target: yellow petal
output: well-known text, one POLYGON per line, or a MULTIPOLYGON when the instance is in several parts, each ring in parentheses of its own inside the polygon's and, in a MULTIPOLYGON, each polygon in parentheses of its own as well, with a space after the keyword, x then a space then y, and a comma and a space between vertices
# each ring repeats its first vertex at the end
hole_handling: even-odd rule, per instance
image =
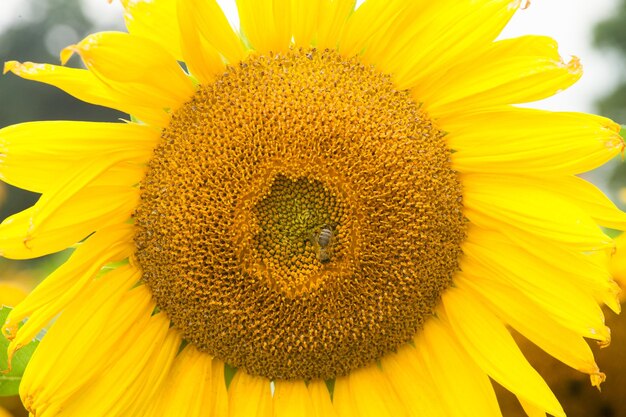
POLYGON ((604 323, 604 316, 596 301, 591 294, 590 288, 576 285, 564 272, 536 259, 523 249, 504 240, 497 245, 493 245, 495 239, 483 238, 484 234, 479 234, 477 230, 473 230, 471 235, 462 247, 466 256, 462 261, 461 267, 465 274, 483 277, 517 289, 521 298, 526 298, 528 303, 548 314, 562 325, 583 336, 605 341, 609 340, 610 334, 604 323))
POLYGON ((199 28, 199 21, 201 17, 197 13, 204 11, 212 4, 218 9, 220 8, 212 1, 200 2, 202 5, 197 1, 178 0, 178 18, 180 22, 181 30, 181 46, 184 60, 190 73, 202 84, 210 84, 219 74, 224 72, 225 66, 217 49, 204 39, 199 28))
POLYGON ((509 247, 513 244, 518 247, 513 249, 517 254, 521 251, 521 255, 529 263, 536 264, 540 269, 553 271, 554 277, 550 282, 556 279, 561 280, 565 279, 569 285, 577 286, 582 291, 593 295, 597 302, 602 302, 615 311, 619 311, 619 303, 617 299, 619 289, 607 269, 608 257, 608 251, 582 252, 545 242, 540 238, 534 236, 509 234, 506 238, 497 232, 488 232, 481 230, 470 235, 470 240, 481 241, 493 248, 504 246, 509 247), (474 238, 476 233, 480 233, 479 240, 474 238))
POLYGON ((614 277, 622 286, 626 288, 626 233, 623 233, 615 239, 616 247, 614 251, 611 254, 609 267, 611 273, 614 277))
POLYGON ((461 289, 470 292, 485 305, 496 311, 499 317, 549 354, 575 369, 590 374, 599 374, 599 369, 595 362, 592 351, 581 335, 563 326, 542 311, 534 308, 532 301, 525 297, 520 295, 518 291, 496 282, 492 282, 476 277, 470 277, 460 273, 455 278, 455 285, 461 289))
MULTIPOLYGON (((163 312, 149 318, 142 327, 140 319, 133 323, 124 335, 124 341, 118 341, 117 348, 123 350, 123 354, 119 355, 116 360, 112 360, 105 366, 101 366, 100 371, 90 383, 80 389, 65 402, 60 416, 121 417, 134 415, 127 412, 133 408, 144 409, 154 399, 149 395, 151 391, 150 386, 156 382, 151 376, 152 370, 156 367, 165 367, 170 366, 178 350, 180 339, 170 337, 169 320, 163 312), (160 359, 159 363, 154 361, 160 359)), ((135 288, 134 292, 141 291, 135 288)))
POLYGON ((317 39, 317 47, 321 49, 325 48, 336 49, 338 45, 341 35, 345 28, 346 23, 351 13, 353 13, 356 1, 354 0, 324 0, 319 8, 320 16, 317 39))
POLYGON ((440 393, 449 416, 469 417, 478 416, 490 416, 501 417, 501 413, 490 381, 485 372, 476 365, 456 339, 448 326, 435 317, 425 323, 422 331, 415 339, 416 350, 422 355, 423 363, 427 370, 435 387, 440 393))
POLYGON ((11 341, 8 354, 12 356, 15 350, 29 342, 56 316, 75 299, 79 298, 85 287, 96 275, 105 264, 124 259, 134 252, 135 248, 132 240, 135 230, 131 225, 121 225, 103 229, 92 236, 75 251, 68 260, 51 274, 18 305, 11 311, 3 328, 3 332, 11 341), (18 330, 18 324, 28 317, 30 318, 18 330))
POLYGON ((299 46, 307 46, 311 45, 317 33, 319 18, 323 5, 321 1, 317 0, 304 1, 296 0, 291 0, 291 32, 295 44, 299 46))
POLYGON ((527 234, 573 248, 590 251, 599 250, 612 246, 612 241, 600 229, 586 212, 558 196, 536 187, 537 179, 527 178, 523 184, 511 184, 506 176, 472 175, 465 174, 461 179, 464 186, 464 203, 466 215, 473 223, 486 229, 496 229, 508 232, 527 234))
POLYGON ((380 360, 384 374, 406 409, 408 414, 413 417, 422 417, 426 416, 437 417, 446 417, 447 409, 441 406, 444 394, 437 389, 432 382, 432 377, 428 372, 419 353, 413 346, 407 344, 398 349, 397 353, 388 354, 380 360))
POLYGON ((125 353, 124 346, 133 340, 125 337, 134 328, 141 329, 146 323, 154 308, 154 303, 148 290, 143 286, 128 293, 129 288, 139 279, 139 271, 129 267, 121 267, 92 282, 81 298, 75 300, 63 313, 53 325, 39 344, 28 365, 20 386, 20 394, 26 406, 33 414, 40 415, 48 408, 55 410, 63 408, 63 401, 101 373, 106 372, 110 362, 115 361, 125 353))
POLYGON ((274 404, 274 417, 291 417, 295 416, 302 417, 315 417, 312 401, 304 381, 300 380, 293 381, 277 380, 275 383, 275 389, 273 398, 274 404))
MULTIPOLYGON (((399 26, 398 29, 405 29, 405 26, 397 25, 398 16, 415 16, 425 2, 419 1, 415 2, 397 1, 390 2, 385 0, 369 0, 362 3, 349 18, 339 40, 339 52, 346 56, 352 56, 361 54, 365 51, 379 50, 384 48, 376 46, 380 44, 388 45, 391 36, 387 35, 393 26, 399 26)), ((396 32, 391 33, 397 36, 396 32)))
MULTIPOLYGON (((243 60, 246 56, 247 52, 240 38, 233 30, 218 3, 214 0, 189 0, 187 6, 195 12, 184 21, 193 23, 192 29, 198 32, 202 39, 219 53, 229 63, 233 65, 243 60)), ((179 8, 179 19, 181 12, 179 8)))
POLYGON ((582 178, 574 176, 569 176, 565 177, 551 177, 547 179, 542 179, 540 186, 567 199, 584 210, 599 224, 603 226, 619 230, 626 230, 626 213, 617 208, 613 202, 599 189, 595 186, 582 178))
POLYGON ((531 403, 530 403, 526 401, 522 398, 518 398, 519 401, 524 411, 528 417, 546 417, 546 413, 542 410, 531 403))
MULTIPOLYGON (((160 398, 160 391, 167 383, 171 368, 178 352, 179 352, 182 339, 178 331, 174 328, 170 327, 165 338, 158 348, 153 351, 152 355, 148 360, 148 364, 144 369, 142 377, 143 382, 140 386, 141 392, 132 394, 137 398, 148 399, 147 403, 142 401, 135 401, 128 405, 127 409, 120 412, 120 417, 125 416, 137 416, 146 414, 146 410, 148 410, 156 404, 160 398)), ((169 319, 163 314, 157 314, 154 317, 163 322, 169 323, 169 319)), ((226 415, 224 413, 215 415, 226 415)))
MULTIPOLYGON (((6 127, 0 130, 0 179, 14 186, 36 192, 42 193, 52 188, 58 179, 82 161, 97 154, 99 159, 106 159, 112 153, 124 154, 122 161, 143 164, 152 156, 152 150, 160 140, 159 132, 146 126, 132 123, 109 123, 51 121, 23 123, 6 127)), ((143 168, 127 166, 125 175, 132 181, 143 175, 143 168)), ((109 181, 109 185, 117 183, 109 181)), ((131 186, 134 182, 127 182, 131 186)))
MULTIPOLYGON (((41 197, 34 206, 8 218, 0 226, 0 251, 4 257, 20 259, 37 257, 64 249, 78 242, 93 232, 108 226, 121 223, 127 220, 136 206, 139 198, 139 190, 133 187, 110 185, 89 185, 106 173, 109 168, 125 158, 122 153, 105 159, 85 160, 66 173, 64 177, 57 179, 57 184, 41 197)), ((140 175, 132 180, 139 181, 140 175)))
POLYGON ((176 18, 176 0, 121 0, 124 10, 124 18, 128 31, 132 34, 141 37, 148 38, 164 47, 171 55, 180 60, 182 57, 179 39, 181 29, 176 18))
POLYGON ((454 149, 452 156, 454 168, 462 172, 473 173, 562 174, 578 174, 595 168, 605 163, 624 150, 624 141, 619 135, 619 126, 608 119, 592 115, 572 113, 561 113, 527 109, 517 109, 508 108, 481 112, 475 112, 446 120, 441 127, 450 133, 446 136, 450 148, 454 149))
POLYGON ((25 79, 41 82, 52 85, 85 102, 115 109, 135 116, 141 120, 152 125, 164 127, 169 122, 169 115, 160 107, 155 107, 152 102, 147 105, 134 105, 135 98, 122 94, 105 84, 90 71, 47 64, 40 64, 29 62, 21 63, 14 61, 7 61, 4 67, 4 72, 11 72, 25 79))
POLYGON ((255 376, 248 375, 243 371, 239 370, 235 375, 232 380, 228 390, 229 402, 229 417, 269 417, 273 416, 272 399, 270 388, 270 381, 264 378, 255 376))
POLYGON ((506 328, 499 320, 468 292, 453 288, 449 288, 442 296, 443 305, 450 324, 461 345, 479 366, 496 381, 519 397, 523 398, 551 414, 558 417, 565 417, 563 410, 554 395, 539 374, 529 365, 506 328))
POLYGON ((274 10, 279 17, 285 14, 285 7, 274 7, 273 0, 236 0, 239 13, 241 29, 242 33, 254 49, 260 52, 284 52, 288 51, 291 40, 288 31, 278 29, 281 25, 285 27, 288 23, 283 20, 277 23, 274 10))
POLYGON ((119 32, 101 32, 90 35, 77 44, 66 48, 61 52, 62 62, 66 62, 73 53, 78 53, 87 67, 92 72, 118 94, 123 95, 130 104, 147 107, 154 107, 168 112, 176 109, 191 98, 195 90, 193 83, 185 74, 175 58, 171 55, 160 45, 148 39, 119 32))
POLYGON ((354 0, 313 0, 309 1, 291 0, 272 0, 266 4, 272 3, 275 38, 277 42, 278 50, 284 52, 290 44, 306 48, 312 46, 320 48, 328 47, 333 49, 337 46, 339 34, 342 30, 348 16, 354 8, 354 0))
POLYGON ((325 382, 321 380, 313 380, 307 385, 313 409, 313 416, 318 417, 337 417, 337 414, 332 403, 329 391, 325 382))
POLYGON ((374 34, 365 46, 364 57, 367 61, 376 65, 386 72, 394 75, 394 80, 400 89, 420 88, 421 85, 427 85, 430 78, 445 73, 458 62, 476 56, 491 44, 519 7, 520 1, 512 0, 478 1, 458 0, 442 0, 435 2, 420 1, 406 2, 411 6, 390 21, 388 29, 374 34))
POLYGON ((121 224, 127 221, 138 203, 139 199, 139 191, 133 188, 111 187, 89 187, 77 194, 74 199, 59 207, 54 216, 46 219, 45 224, 33 227, 32 220, 37 213, 31 208, 10 217, 0 226, 0 254, 6 258, 15 259, 30 259, 57 252, 67 248, 82 240, 91 233, 109 226, 121 224))
POLYGON ((378 417, 392 417, 405 415, 406 411, 392 387, 376 364, 367 367, 351 371, 348 375, 337 378, 335 382, 333 401, 340 416, 378 417))
POLYGON ((457 114, 466 113, 468 108, 477 109, 536 101, 551 96, 575 83, 582 76, 582 68, 578 59, 574 57, 568 62, 554 56, 555 42, 549 38, 542 38, 546 40, 544 50, 540 53, 535 48, 527 54, 521 54, 517 47, 508 48, 509 44, 505 43, 506 47, 502 48, 500 43, 495 43, 493 48, 497 48, 498 52, 486 51, 487 57, 478 55, 474 60, 461 63, 457 66, 450 68, 440 80, 425 87, 417 85, 412 94, 419 102, 423 102, 430 115, 436 118, 448 118, 457 114))
POLYGON ((212 381, 212 357, 206 353, 198 351, 193 345, 187 345, 176 359, 172 371, 164 388, 163 411, 164 416, 198 417, 212 414, 208 411, 212 409, 213 404, 209 403, 210 399, 211 385, 215 383, 223 383, 223 381, 212 381))
POLYGON ((211 377, 212 379, 211 390, 207 397, 212 405, 213 415, 220 416, 228 416, 229 414, 228 394, 225 381, 225 366, 224 362, 214 357, 211 365, 212 373, 211 377))

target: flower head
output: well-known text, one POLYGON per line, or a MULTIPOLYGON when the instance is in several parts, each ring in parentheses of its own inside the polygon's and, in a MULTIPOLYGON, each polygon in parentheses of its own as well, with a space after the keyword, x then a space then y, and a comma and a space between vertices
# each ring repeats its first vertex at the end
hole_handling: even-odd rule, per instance
POLYGON ((594 386, 604 380, 584 337, 608 344, 610 337, 599 305, 620 309, 606 261, 614 243, 598 226, 626 229, 626 216, 592 185, 574 175, 598 167, 624 149, 617 124, 594 115, 521 109, 512 105, 545 98, 573 84, 582 74, 577 58, 564 63, 553 40, 538 35, 498 41, 494 40, 520 5, 518 1, 366 1, 355 10, 353 0, 238 0, 241 34, 234 32, 215 0, 127 0, 123 2, 129 33, 99 32, 61 51, 62 63, 78 53, 87 69, 10 61, 4 71, 56 86, 83 100, 125 111, 133 120, 119 123, 41 122, 19 124, 0 130, 2 180, 43 194, 37 204, 0 224, 0 250, 5 257, 25 259, 77 246, 72 256, 12 311, 3 329, 11 340, 10 356, 60 313, 29 364, 20 389, 25 406, 36 416, 309 415, 313 416, 500 415, 489 377, 515 393, 528 411, 564 415, 554 395, 518 349, 506 326, 511 326, 559 360, 589 375, 594 386))

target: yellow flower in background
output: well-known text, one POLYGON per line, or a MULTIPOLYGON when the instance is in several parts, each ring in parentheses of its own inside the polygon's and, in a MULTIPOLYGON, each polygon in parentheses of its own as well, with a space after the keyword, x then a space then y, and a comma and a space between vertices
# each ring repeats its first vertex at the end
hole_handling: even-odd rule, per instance
POLYGON ((34 416, 424 416, 500 416, 490 377, 515 394, 529 414, 563 416, 562 408, 539 374, 529 365, 509 333, 509 325, 564 363, 589 375, 594 386, 604 379, 584 338, 610 343, 600 304, 619 312, 618 292, 606 262, 614 244, 598 225, 626 230, 626 217, 595 187, 574 175, 602 165, 625 148, 617 124, 599 116, 520 109, 512 105, 542 99, 570 86, 582 75, 578 59, 563 62, 552 39, 538 35, 494 41, 519 6, 519 1, 443 1, 367 0, 355 10, 353 0, 239 0, 240 35, 233 31, 215 0, 123 0, 129 33, 99 32, 60 53, 63 62, 78 53, 87 69, 10 61, 4 67, 18 76, 54 85, 85 101, 131 113, 134 121, 111 123, 53 121, 18 124, 0 130, 1 178, 11 184, 43 194, 37 204, 0 224, 0 251, 7 258, 26 259, 56 252, 81 242, 71 257, 12 311, 2 331, 10 338, 9 355, 31 340, 51 319, 59 315, 31 359, 19 389, 22 400, 34 416))

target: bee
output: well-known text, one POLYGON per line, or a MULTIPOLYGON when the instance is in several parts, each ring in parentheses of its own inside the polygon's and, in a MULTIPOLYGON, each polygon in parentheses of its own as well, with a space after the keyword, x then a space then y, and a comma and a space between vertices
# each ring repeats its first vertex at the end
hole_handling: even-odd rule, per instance
POLYGON ((326 263, 330 262, 330 257, 331 249, 335 239, 334 232, 332 227, 328 225, 323 225, 320 229, 313 232, 312 241, 313 245, 315 249, 317 259, 322 263, 326 263))

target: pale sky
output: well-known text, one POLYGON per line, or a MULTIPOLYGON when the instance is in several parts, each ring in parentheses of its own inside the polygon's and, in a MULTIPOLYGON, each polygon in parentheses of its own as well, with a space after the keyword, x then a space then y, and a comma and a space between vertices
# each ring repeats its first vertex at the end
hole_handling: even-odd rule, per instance
MULTIPOLYGON (((512 37, 527 34, 536 34, 549 35, 558 41, 563 56, 577 55, 581 60, 584 68, 583 78, 573 87, 558 95, 534 106, 554 110, 593 111, 593 100, 612 88, 619 73, 625 72, 626 68, 619 68, 616 59, 606 52, 594 50, 591 45, 592 30, 594 23, 608 16, 617 6, 617 0, 532 0, 528 8, 518 12, 504 32, 502 37, 512 37)), ((97 24, 100 29, 105 30, 121 19, 121 7, 116 0, 111 5, 105 0, 82 0, 86 12, 97 24)), ((0 31, 11 21, 18 19, 34 19, 46 11, 30 9, 28 0, 0 0, 0 31)), ((236 24, 237 19, 234 0, 218 0, 233 23, 236 24)))

